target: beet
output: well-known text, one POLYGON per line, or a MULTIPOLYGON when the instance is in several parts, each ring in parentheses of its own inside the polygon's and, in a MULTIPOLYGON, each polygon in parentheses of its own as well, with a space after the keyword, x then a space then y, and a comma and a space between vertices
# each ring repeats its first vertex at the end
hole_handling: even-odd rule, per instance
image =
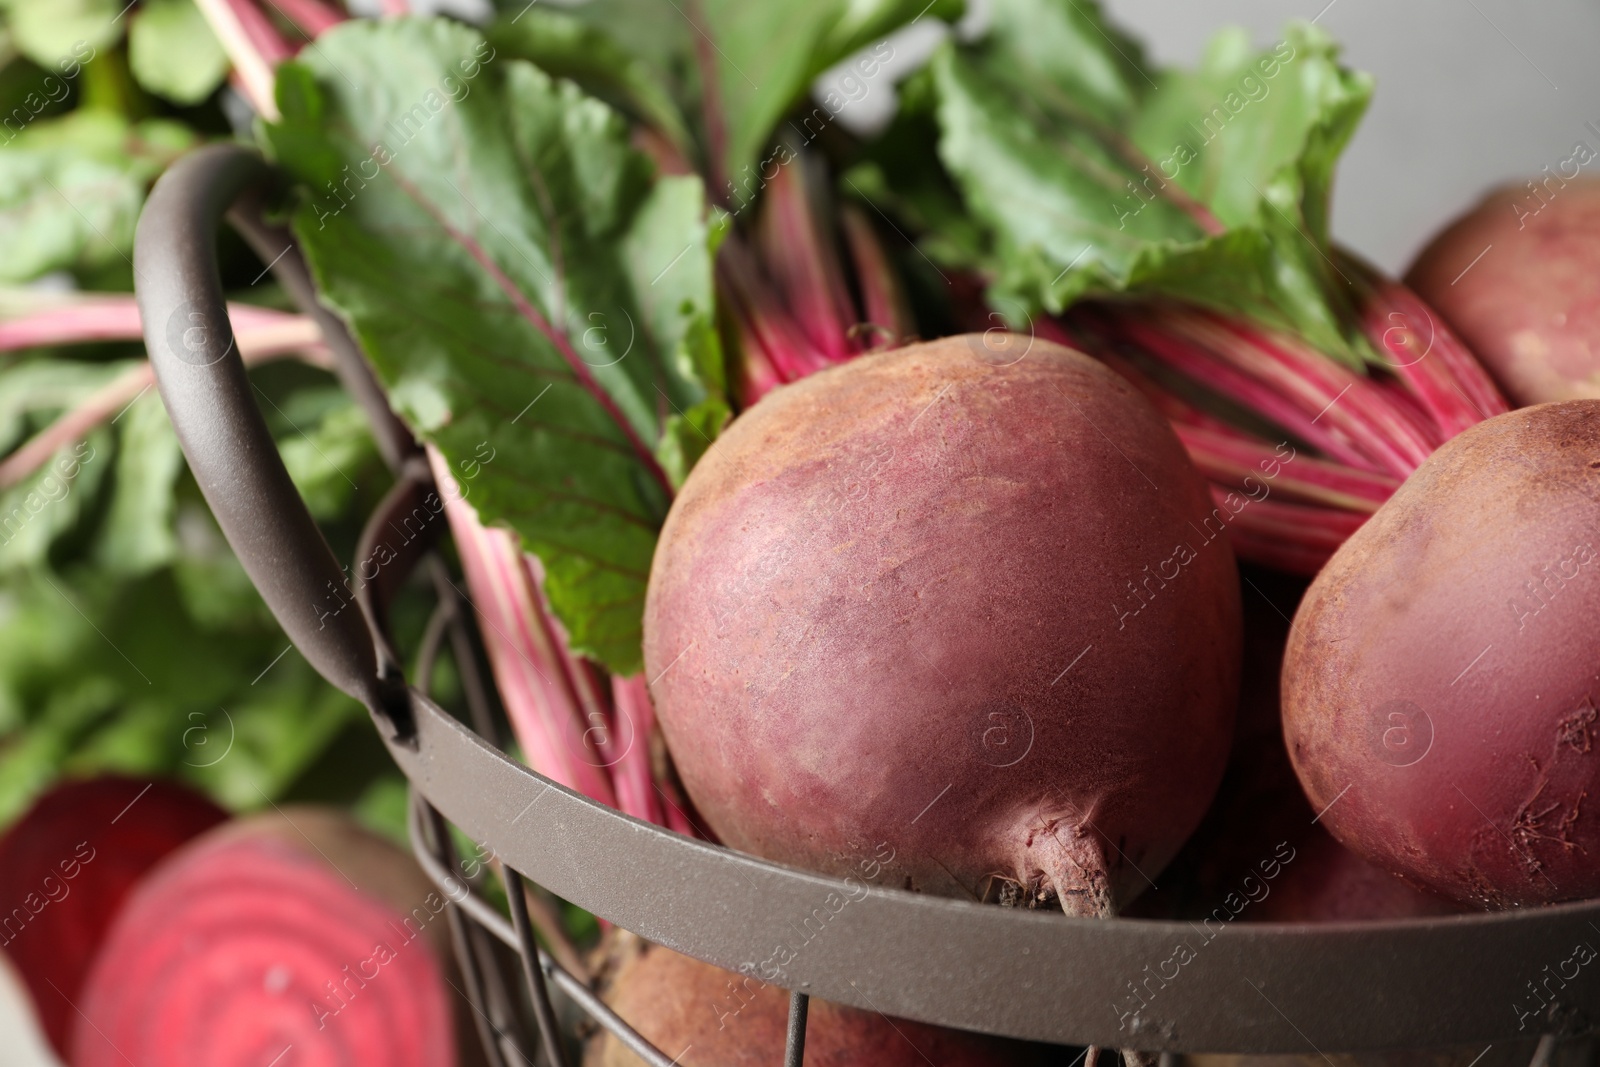
POLYGON ((1336 554, 1308 591, 1295 620, 1283 672, 1284 734, 1300 779, 1323 824, 1346 846, 1381 867, 1461 902, 1491 908, 1590 897, 1600 892, 1600 751, 1596 744, 1600 673, 1593 646, 1593 622, 1600 604, 1600 401, 1571 401, 1513 411, 1467 430, 1437 451, 1336 554))
POLYGON ((1409 270, 1407 281, 1477 354, 1515 403, 1522 405, 1578 398, 1600 398, 1600 301, 1594 278, 1600 263, 1600 178, 1553 179, 1498 189, 1433 239, 1409 270))
POLYGON ((971 335, 859 358, 775 391, 736 420, 692 472, 666 520, 654 559, 645 611, 645 665, 663 730, 687 790, 718 836, 734 848, 830 874, 863 874, 918 891, 1040 904, 1053 898, 1072 914, 1108 914, 1133 897, 1172 856, 1203 814, 1226 761, 1236 696, 1240 639, 1238 576, 1224 532, 1228 510, 1216 509, 1171 428, 1129 384, 1086 355, 1044 341, 971 335))
POLYGON ((62 1057, 70 1057, 69 1039, 77 1017, 73 1008, 91 961, 129 890, 157 861, 193 837, 228 818, 226 813, 205 797, 179 784, 118 777, 102 777, 61 784, 44 794, 0 840, 0 948, 11 958, 34 1000, 43 1030, 62 1057))
MULTIPOLYGON (((783 1061, 789 994, 756 978, 725 971, 622 932, 608 945, 601 971, 601 995, 622 1018, 683 1067, 770 1067, 783 1061)), ((808 1004, 805 1067, 962 1067, 1029 1067, 1071 1060, 1059 1048, 938 1027, 813 999, 808 1004)), ((583 1067, 638 1067, 641 1061, 608 1031, 600 1030, 589 1039, 583 1067)))
POLYGON ((1284 866, 1282 875, 1272 883, 1269 894, 1240 917, 1248 921, 1277 922, 1331 922, 1434 917, 1461 913, 1461 907, 1443 898, 1413 886, 1349 851, 1319 826, 1296 842, 1296 858, 1284 866))
POLYGON ((447 936, 446 901, 408 855, 331 809, 289 808, 224 826, 172 854, 137 887, 116 922, 86 982, 75 1039, 74 1067, 125 1067, 129 1062, 167 1067, 263 1067, 292 1046, 294 1064, 446 1067, 457 1062, 452 996, 441 961, 447 936))
POLYGON ((1227 905, 1251 894, 1251 887, 1261 880, 1263 861, 1271 871, 1314 831, 1313 816, 1284 747, 1279 699, 1279 679, 1291 618, 1308 583, 1305 579, 1250 565, 1241 565, 1243 646, 1240 692, 1233 745, 1222 781, 1202 822, 1152 888, 1135 902, 1128 914, 1149 918, 1194 919, 1229 917, 1235 913, 1227 905))

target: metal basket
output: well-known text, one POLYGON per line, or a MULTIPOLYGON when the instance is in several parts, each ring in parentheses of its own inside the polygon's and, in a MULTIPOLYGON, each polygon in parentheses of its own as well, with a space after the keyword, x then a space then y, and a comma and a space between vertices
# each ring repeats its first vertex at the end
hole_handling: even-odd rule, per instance
MULTIPOLYGON (((194 474, 232 548, 295 645, 328 681, 366 705, 413 790, 413 839, 420 863, 458 906, 448 909, 460 964, 491 1063, 530 1062, 538 1045, 554 1067, 567 1065, 550 987, 656 1067, 675 1063, 614 1014, 591 989, 536 946, 521 889, 522 878, 651 941, 734 972, 765 958, 829 893, 853 894, 845 882, 776 865, 643 823, 556 784, 501 753, 479 698, 470 729, 405 680, 385 629, 391 595, 419 564, 432 568, 441 601, 421 650, 424 676, 442 639, 464 640, 459 599, 430 546, 443 531, 439 520, 358 594, 358 610, 328 614, 317 607, 344 576, 279 460, 233 343, 216 264, 217 225, 225 213, 324 331, 344 383, 365 407, 397 482, 362 535, 364 550, 393 517, 413 514, 433 485, 413 436, 395 419, 343 323, 317 304, 305 266, 287 233, 263 222, 257 206, 275 176, 259 157, 239 146, 212 146, 180 160, 155 186, 139 224, 135 256, 138 301, 159 388, 194 474), (446 820, 489 848, 501 863, 511 905, 510 922, 456 874, 446 820), (493 958, 493 940, 519 954, 527 1002, 508 991, 493 958), (539 1032, 519 1023, 530 1006, 539 1032)), ((786 1065, 802 1063, 808 996, 961 1029, 1040 1041, 1144 1050, 1282 1054, 1438 1047, 1588 1032, 1600 1019, 1600 967, 1553 985, 1545 978, 1581 941, 1600 941, 1600 901, 1428 920, 1292 925, 1227 925, 1204 932, 1204 944, 1149 1009, 1131 1017, 1118 1011, 1134 982, 1198 930, 1187 922, 1080 919, 872 887, 770 983, 791 991, 786 1065), (1519 1029, 1518 1010, 1538 982, 1543 1009, 1534 1028, 1519 1029)), ((467 676, 469 698, 482 682, 467 676)))

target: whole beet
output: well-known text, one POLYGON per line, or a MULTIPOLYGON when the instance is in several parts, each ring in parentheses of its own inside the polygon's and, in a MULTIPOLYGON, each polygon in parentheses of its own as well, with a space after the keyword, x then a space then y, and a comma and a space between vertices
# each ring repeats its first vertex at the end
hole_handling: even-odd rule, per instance
MULTIPOLYGON (((684 1067, 768 1067, 783 1061, 790 996, 783 990, 751 976, 731 973, 622 932, 604 944, 600 991, 604 1000, 628 1023, 684 1067)), ((1041 1067, 1070 1060, 1061 1048, 949 1029, 814 999, 809 1002, 804 1060, 807 1067, 922 1067, 930 1063, 945 1067, 1041 1067)), ((644 1062, 608 1031, 599 1030, 588 1039, 583 1067, 639 1067, 644 1062)))
POLYGON ((1241 646, 1237 574, 1224 532, 1231 510, 1216 509, 1170 427, 1125 381, 1085 355, 1046 342, 991 344, 975 334, 857 359, 777 391, 740 417, 692 472, 666 521, 653 563, 645 613, 645 661, 662 727, 688 792, 724 843, 767 858, 840 875, 883 860, 883 883, 947 895, 1058 903, 1073 914, 1108 914, 1136 894, 1175 851, 1202 816, 1228 755, 1241 646))
POLYGON ((1517 405, 1580 398, 1600 398, 1600 292, 1595 283, 1600 254, 1600 179, 1579 179, 1499 188, 1433 239, 1409 270, 1406 281, 1438 312, 1478 356, 1517 405))
POLYGON ((1303 599, 1287 649, 1283 674, 1284 734, 1298 775, 1323 823, 1344 845, 1376 864, 1464 903, 1498 908, 1600 894, 1600 753, 1595 742, 1600 676, 1593 629, 1600 599, 1600 401, 1572 401, 1512 411, 1468 429, 1435 452, 1333 557, 1303 599))

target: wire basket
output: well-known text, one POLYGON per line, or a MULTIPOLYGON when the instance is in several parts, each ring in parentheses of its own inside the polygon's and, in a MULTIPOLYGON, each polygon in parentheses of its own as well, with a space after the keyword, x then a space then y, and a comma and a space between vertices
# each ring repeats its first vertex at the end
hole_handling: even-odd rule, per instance
POLYGON ((1581 943, 1600 941, 1600 901, 1502 913, 1405 921, 1200 928, 1185 922, 1083 919, 873 888, 864 896, 846 882, 776 865, 635 820, 542 777, 500 751, 478 675, 462 670, 473 725, 461 723, 426 695, 434 657, 444 640, 466 641, 462 605, 432 548, 443 533, 442 513, 430 511, 431 475, 414 439, 393 414, 343 323, 318 304, 303 262, 286 232, 263 222, 259 206, 276 178, 261 158, 239 146, 218 144, 175 163, 155 186, 139 224, 135 256, 138 301, 158 386, 193 472, 231 546, 296 647, 329 682, 366 705, 412 790, 411 832, 418 860, 456 906, 448 909, 455 947, 490 1063, 569 1062, 551 989, 655 1067, 674 1065, 536 943, 521 888, 525 879, 643 938, 728 970, 749 972, 832 892, 853 899, 770 983, 791 992, 785 1064, 802 1064, 809 996, 937 1024, 1029 1040, 1143 1050, 1286 1054, 1457 1046, 1543 1037, 1537 1058, 1548 1059, 1557 1039, 1600 1026, 1600 967, 1552 985, 1545 977, 1581 943), (279 460, 233 343, 217 269, 216 230, 225 213, 324 332, 344 384, 365 407, 396 483, 366 527, 358 559, 393 520, 423 516, 425 530, 357 594, 356 609, 327 613, 323 600, 345 577, 279 460), (424 637, 417 685, 407 685, 385 624, 392 595, 419 566, 431 570, 440 603, 424 637), (500 861, 511 907, 509 921, 457 873, 447 823, 481 843, 500 861), (1137 1012, 1122 1010, 1136 981, 1197 936, 1202 944, 1156 1000, 1137 1012), (496 941, 519 956, 523 990, 512 990, 496 963, 496 941), (1531 1021, 1524 1009, 1539 982, 1540 1008, 1531 1021))

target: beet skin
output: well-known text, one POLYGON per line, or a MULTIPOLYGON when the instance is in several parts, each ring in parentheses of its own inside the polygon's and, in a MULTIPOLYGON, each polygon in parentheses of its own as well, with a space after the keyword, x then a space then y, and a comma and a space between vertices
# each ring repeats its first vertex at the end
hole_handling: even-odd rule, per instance
POLYGON ((1224 530, 1232 511, 1213 508, 1206 487, 1163 418, 1120 377, 1082 354, 1040 340, 991 346, 975 334, 860 358, 778 390, 739 417, 693 471, 666 520, 652 569, 645 613, 645 662, 664 733, 690 795, 724 843, 761 856, 831 874, 856 874, 870 861, 881 883, 946 895, 1043 903, 1055 898, 1071 914, 1109 914, 1147 885, 1197 824, 1220 779, 1231 738, 1240 656, 1239 580, 1224 530))
MULTIPOLYGON (((602 997, 628 1023, 684 1067, 770 1067, 783 1061, 790 995, 752 976, 731 973, 621 932, 607 944, 601 984, 602 997)), ((807 1067, 979 1067, 1042 1067, 1072 1059, 1063 1048, 956 1030, 882 1015, 813 998, 809 1001, 804 1061, 807 1067)), ((606 1030, 599 1030, 589 1039, 583 1067, 641 1067, 643 1061, 606 1030)))
POLYGON ((1500 188, 1434 238, 1407 273, 1407 283, 1440 314, 1487 367, 1517 405, 1583 398, 1600 398, 1600 284, 1600 178, 1556 179, 1500 188))
POLYGON ((1338 551, 1307 592, 1290 635, 1283 675, 1284 734, 1298 775, 1323 824, 1347 847, 1388 870, 1465 903, 1491 909, 1600 895, 1600 657, 1596 657, 1594 619, 1600 616, 1600 401, 1578 400, 1511 411, 1468 429, 1436 451, 1338 551))

